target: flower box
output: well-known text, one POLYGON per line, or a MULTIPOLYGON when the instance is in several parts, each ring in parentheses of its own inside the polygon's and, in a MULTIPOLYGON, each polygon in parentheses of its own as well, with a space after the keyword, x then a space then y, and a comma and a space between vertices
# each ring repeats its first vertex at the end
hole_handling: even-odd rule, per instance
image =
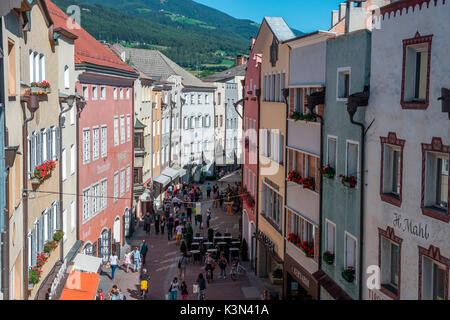
POLYGON ((333 179, 335 176, 335 169, 328 164, 326 165, 328 166, 322 166, 319 170, 322 174, 325 177, 329 179, 333 179))
POLYGON ((352 176, 345 176, 341 174, 341 175, 338 176, 341 178, 341 183, 345 186, 349 188, 355 188, 357 182, 355 177, 351 175, 352 176))
POLYGON ((301 241, 300 237, 293 233, 290 233, 288 237, 288 241, 292 243, 303 251, 307 257, 312 258, 314 257, 314 244, 313 242, 301 241))
POLYGON ((349 267, 343 270, 342 272, 342 276, 347 282, 352 283, 354 281, 355 277, 355 269, 353 267, 349 266, 349 267))
POLYGON ((32 179, 37 179, 41 182, 46 179, 50 177, 51 177, 51 173, 52 171, 56 166, 55 162, 53 161, 48 161, 36 167, 32 179))
POLYGON ((316 121, 316 117, 311 114, 305 114, 297 112, 293 112, 292 116, 291 117, 294 121, 298 121, 300 120, 308 122, 308 121, 312 122, 316 121))
POLYGON ((33 82, 31 84, 31 94, 38 95, 48 94, 51 93, 51 88, 50 84, 46 81, 39 82, 41 83, 33 82))
POLYGON ((323 259, 327 264, 332 265, 334 263, 335 255, 328 251, 326 251, 323 255, 323 259))

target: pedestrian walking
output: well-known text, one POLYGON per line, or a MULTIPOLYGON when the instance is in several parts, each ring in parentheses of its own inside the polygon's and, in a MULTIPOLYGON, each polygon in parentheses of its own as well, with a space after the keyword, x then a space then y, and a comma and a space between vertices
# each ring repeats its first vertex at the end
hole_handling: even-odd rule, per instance
POLYGON ((198 214, 200 215, 197 215, 200 229, 203 230, 203 218, 202 214, 198 214))
POLYGON ((177 295, 179 288, 180 284, 178 283, 178 279, 176 276, 171 283, 170 287, 169 288, 169 299, 167 300, 177 300, 177 295))
POLYGON ((194 216, 195 226, 197 226, 198 222, 197 212, 197 208, 195 206, 193 209, 194 216))
POLYGON ((139 247, 135 247, 133 251, 132 252, 133 261, 134 265, 133 272, 137 272, 139 270, 141 261, 141 254, 138 248, 139 247))
POLYGON ((207 228, 211 227, 210 226, 211 214, 211 209, 210 207, 207 211, 206 216, 206 220, 207 228))
POLYGON ((145 240, 142 240, 142 242, 140 246, 140 250, 139 251, 141 252, 142 258, 142 262, 145 266, 146 260, 146 255, 148 251, 148 247, 145 240))
POLYGON ((187 286, 185 282, 186 281, 182 281, 180 288, 182 299, 183 300, 187 300, 188 294, 187 286))
POLYGON ((204 293, 204 292, 206 288, 206 282, 204 278, 202 273, 200 273, 196 281, 197 288, 198 300, 205 300, 204 293))
POLYGON ((161 230, 161 232, 162 236, 164 233, 165 226, 166 222, 166 218, 165 216, 161 216, 160 226, 161 230))
POLYGON ((114 280, 115 271, 116 271, 118 265, 118 261, 119 259, 115 252, 115 250, 113 250, 113 251, 109 258, 109 262, 111 267, 111 279, 114 280))
POLYGON ((226 278, 226 268, 228 264, 228 262, 224 254, 225 253, 221 253, 219 261, 220 273, 219 279, 223 278, 222 277, 222 275, 225 280, 226 278))
POLYGON ((123 265, 124 265, 126 269, 126 273, 130 272, 129 271, 129 267, 131 264, 131 251, 128 247, 128 249, 126 249, 123 259, 123 265))
POLYGON ((207 199, 210 199, 211 193, 211 186, 209 182, 208 185, 206 187, 207 195, 207 199))
POLYGON ((109 293, 110 300, 122 300, 123 298, 123 296, 120 290, 117 286, 118 285, 113 285, 111 291, 109 293))
POLYGON ((186 212, 187 218, 189 221, 192 221, 192 209, 191 205, 188 205, 186 208, 186 212))
POLYGON ((185 277, 187 262, 183 252, 181 252, 181 256, 178 262, 179 278, 184 281, 185 277))
POLYGON ((103 297, 102 289, 98 289, 95 299, 96 300, 104 300, 104 295, 103 297))
POLYGON ((167 228, 168 240, 169 241, 171 241, 172 237, 174 222, 174 221, 173 217, 170 216, 168 220, 167 228))
POLYGON ((144 218, 144 229, 148 235, 150 233, 152 218, 153 217, 151 217, 149 212, 148 211, 144 218))
POLYGON ((156 234, 159 234, 159 230, 160 216, 158 212, 156 212, 154 216, 154 220, 155 230, 156 234))
POLYGON ((181 241, 183 232, 183 227, 184 229, 183 225, 178 225, 176 228, 176 245, 179 245, 181 241))

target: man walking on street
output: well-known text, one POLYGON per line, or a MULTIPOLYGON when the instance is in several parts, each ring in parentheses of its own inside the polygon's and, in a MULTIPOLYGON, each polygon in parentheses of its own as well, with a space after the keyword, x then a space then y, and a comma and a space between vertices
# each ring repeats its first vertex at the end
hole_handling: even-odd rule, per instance
POLYGON ((178 264, 179 274, 179 278, 182 280, 180 281, 184 281, 185 277, 186 269, 186 257, 185 257, 183 252, 181 252, 181 258, 179 260, 178 264))
POLYGON ((211 186, 209 182, 206 188, 207 194, 207 199, 210 199, 211 193, 211 186))
POLYGON ((142 255, 142 262, 145 266, 146 260, 146 255, 148 251, 148 247, 145 241, 146 240, 142 240, 142 242, 140 246, 140 251, 142 255))
POLYGON ((132 252, 133 259, 134 265, 134 270, 132 271, 137 272, 139 270, 141 261, 141 254, 137 247, 136 246, 132 252))
POLYGON ((206 220, 207 228, 211 227, 210 226, 211 213, 211 209, 210 207, 207 211, 206 216, 206 220))
POLYGON ((172 235, 174 224, 174 220, 172 216, 169 216, 167 226, 168 241, 171 241, 172 237, 172 235))
POLYGON ((151 227, 152 218, 149 213, 148 211, 146 215, 144 218, 144 229, 148 235, 150 233, 151 227))

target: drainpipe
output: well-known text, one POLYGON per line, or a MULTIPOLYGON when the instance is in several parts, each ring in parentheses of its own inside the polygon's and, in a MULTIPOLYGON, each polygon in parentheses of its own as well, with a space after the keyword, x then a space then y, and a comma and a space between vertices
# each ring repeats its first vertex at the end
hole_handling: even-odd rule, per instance
MULTIPOLYGON (((67 112, 71 110, 73 106, 73 101, 71 106, 68 102, 68 108, 65 109, 60 112, 58 122, 60 130, 60 134, 59 153, 60 157, 59 166, 59 180, 60 178, 59 185, 59 194, 60 210, 59 214, 60 216, 61 230, 65 229, 64 228, 63 211, 64 211, 63 198, 63 194, 62 161, 63 138, 62 121, 62 115, 67 112)), ((63 261, 64 259, 64 239, 60 244, 60 260, 63 261)))
MULTIPOLYGON (((283 151, 286 151, 286 147, 288 139, 288 125, 289 103, 289 88, 283 88, 282 91, 285 101, 285 107, 286 113, 285 126, 286 130, 285 139, 285 146, 283 151)), ((286 254, 286 241, 285 237, 287 225, 286 213, 286 209, 284 209, 283 216, 284 223, 283 246, 283 255, 284 261, 286 254)), ((287 182, 284 178, 284 189, 285 193, 284 198, 284 208, 286 208, 287 202, 287 182)), ((285 281, 284 270, 283 271, 283 287, 282 298, 286 300, 286 296, 285 292, 286 290, 285 281)), ((285 167, 284 177, 288 176, 287 175, 287 163, 288 161, 287 157, 283 157, 284 159, 284 169, 285 167)), ((283 264, 283 270, 284 266, 283 264)))
MULTIPOLYGON (((257 179, 256 181, 257 191, 256 193, 257 199, 255 207, 256 226, 255 224, 256 233, 258 232, 259 214, 258 215, 259 209, 259 190, 260 176, 259 172, 260 166, 260 142, 259 144, 260 138, 260 112, 261 90, 261 62, 259 65, 259 75, 258 88, 255 94, 257 95, 257 110, 258 114, 257 119, 257 128, 256 147, 257 169, 257 173, 256 175, 257 179)), ((258 241, 255 233, 255 242, 256 246, 255 251, 255 260, 254 264, 255 268, 255 275, 257 275, 257 267, 258 245, 258 241)))
POLYGON ((350 122, 355 125, 359 126, 361 130, 361 144, 360 167, 360 173, 361 171, 360 180, 360 233, 359 237, 360 242, 359 253, 359 299, 362 299, 363 278, 363 274, 364 232, 364 190, 365 184, 364 180, 365 142, 366 129, 364 124, 360 122, 354 121, 354 116, 359 106, 367 106, 370 92, 369 90, 369 86, 365 86, 363 93, 356 93, 351 95, 348 100, 347 107, 347 111, 350 117, 350 122))
POLYGON ((28 235, 27 231, 28 227, 28 167, 27 159, 28 161, 28 147, 27 143, 28 129, 27 124, 34 119, 35 113, 38 108, 38 97, 35 95, 31 95, 33 96, 26 97, 21 101, 22 111, 23 117, 24 119, 22 127, 22 134, 23 158, 22 160, 23 164, 22 173, 23 177, 22 182, 23 189, 22 193, 23 199, 23 239, 24 243, 23 248, 23 290, 24 300, 28 300, 28 281, 29 283, 28 274, 28 235), (27 104, 31 114, 28 119, 26 115, 26 110, 25 103, 27 104))

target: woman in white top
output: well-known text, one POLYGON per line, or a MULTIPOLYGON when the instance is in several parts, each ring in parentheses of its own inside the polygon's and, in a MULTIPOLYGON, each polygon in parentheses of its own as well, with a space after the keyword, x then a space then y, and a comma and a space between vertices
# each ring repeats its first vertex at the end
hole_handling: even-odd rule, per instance
POLYGON ((119 259, 115 252, 113 252, 110 257, 109 260, 111 268, 111 279, 114 280, 114 275, 118 265, 118 261, 119 259))

